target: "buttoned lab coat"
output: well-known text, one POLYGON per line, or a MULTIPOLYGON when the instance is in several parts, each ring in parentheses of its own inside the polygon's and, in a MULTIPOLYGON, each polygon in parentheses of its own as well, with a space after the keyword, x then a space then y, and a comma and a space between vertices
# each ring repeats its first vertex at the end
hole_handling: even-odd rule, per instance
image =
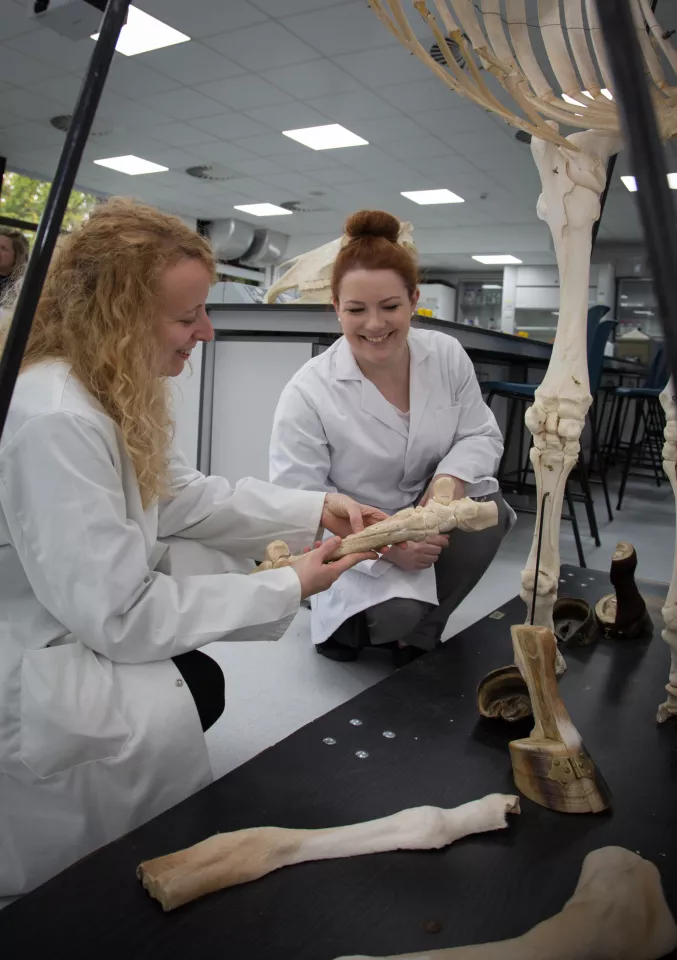
POLYGON ((0 447, 0 898, 28 891, 80 857, 186 798, 211 780, 209 761, 195 703, 171 657, 218 639, 275 638, 299 607, 300 582, 291 568, 246 576, 227 576, 213 571, 248 571, 271 540, 280 536, 300 549, 316 538, 324 500, 323 494, 283 490, 257 480, 244 480, 233 489, 223 478, 202 476, 176 454, 169 469, 170 496, 155 506, 143 509, 135 473, 116 425, 61 361, 32 366, 19 377, 0 447))
MULTIPOLYGON (((271 482, 296 490, 339 491, 391 514, 417 502, 434 474, 450 474, 464 480, 468 497, 483 497, 499 489, 494 476, 503 451, 502 437, 493 414, 483 401, 472 363, 457 340, 442 333, 411 328, 408 339, 410 354, 410 423, 408 428, 396 409, 362 373, 345 338, 340 338, 329 349, 307 362, 284 388, 274 416, 269 462, 271 482)), ((340 577, 329 590, 311 599, 313 643, 322 643, 351 615, 393 597, 412 598, 434 604, 438 602, 434 569, 405 571, 382 558, 363 562, 340 577)))

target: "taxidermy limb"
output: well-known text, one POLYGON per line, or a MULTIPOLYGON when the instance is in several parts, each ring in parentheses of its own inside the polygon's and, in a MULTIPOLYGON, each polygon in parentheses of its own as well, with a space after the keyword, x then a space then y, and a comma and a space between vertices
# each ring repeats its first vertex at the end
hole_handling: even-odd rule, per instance
MULTIPOLYGON (((658 870, 655 865, 624 848, 609 846, 591 852, 585 858, 574 894, 558 914, 542 922, 520 937, 500 942, 391 956, 380 960, 612 960, 659 960, 677 946, 677 926, 665 899, 658 870)), ((338 960, 377 960, 360 955, 338 960)))
POLYGON ((408 809, 385 818, 353 825, 317 830, 307 830, 261 827, 215 835, 185 850, 141 863, 136 872, 147 891, 168 911, 208 893, 257 879, 279 868, 308 861, 339 858, 404 849, 440 849, 467 835, 506 828, 507 813, 520 813, 517 796, 493 794, 449 810, 429 806, 408 809))

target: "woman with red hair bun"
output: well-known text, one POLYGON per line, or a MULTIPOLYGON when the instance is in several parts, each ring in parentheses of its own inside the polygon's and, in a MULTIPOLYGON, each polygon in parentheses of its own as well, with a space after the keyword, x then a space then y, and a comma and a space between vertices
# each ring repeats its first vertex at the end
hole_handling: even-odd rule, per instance
POLYGON ((349 218, 344 229, 348 239, 335 260, 332 277, 333 302, 344 334, 328 350, 307 362, 284 389, 276 411, 270 449, 270 481, 295 489, 342 492, 391 514, 414 504, 426 502, 435 478, 453 476, 459 496, 494 500, 498 506, 498 525, 479 533, 452 532, 357 565, 321 596, 312 598, 312 638, 319 652, 334 660, 355 660, 365 645, 390 648, 397 666, 438 645, 448 618, 484 574, 514 521, 514 514, 501 497, 495 475, 504 448, 494 416, 484 402, 471 361, 454 336, 410 326, 419 298, 417 265, 414 252, 400 242, 401 222, 384 211, 362 210, 349 218))

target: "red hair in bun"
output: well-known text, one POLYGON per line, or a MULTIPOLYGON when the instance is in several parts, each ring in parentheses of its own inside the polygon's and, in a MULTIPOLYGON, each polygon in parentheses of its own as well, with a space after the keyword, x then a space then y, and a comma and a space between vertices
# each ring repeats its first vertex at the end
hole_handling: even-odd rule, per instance
POLYGON ((340 284, 345 274, 355 269, 378 270, 391 270, 399 275, 406 287, 410 297, 414 295, 418 282, 418 270, 414 254, 397 242, 400 230, 400 222, 392 215, 383 211, 361 210, 348 217, 344 230, 350 241, 339 251, 334 264, 331 283, 333 298, 338 301, 340 284))

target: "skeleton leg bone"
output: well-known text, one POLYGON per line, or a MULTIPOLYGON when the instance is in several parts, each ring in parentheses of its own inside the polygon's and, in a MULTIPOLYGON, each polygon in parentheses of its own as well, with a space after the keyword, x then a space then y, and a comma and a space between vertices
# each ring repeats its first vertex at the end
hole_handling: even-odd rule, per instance
MULTIPOLYGON (((672 576, 666 601, 662 611, 665 627, 662 633, 662 638, 670 646, 671 660, 669 681, 666 687, 668 698, 658 707, 657 720, 660 724, 673 716, 677 715, 677 534, 672 576)), ((677 499, 677 410, 673 383, 671 379, 660 397, 666 417, 666 425, 664 433, 665 443, 663 449, 663 467, 670 481, 673 493, 677 499)))
POLYGON ((492 794, 452 809, 422 807, 405 810, 388 817, 354 825, 317 830, 302 830, 262 827, 215 835, 185 850, 141 863, 136 872, 147 891, 168 911, 208 893, 257 879, 281 867, 315 860, 339 858, 402 849, 440 849, 467 835, 507 828, 506 813, 520 813, 518 796, 492 794))
MULTIPOLYGON (((663 893, 659 872, 653 864, 625 848, 608 846, 594 851, 586 856, 574 894, 559 913, 542 922, 520 937, 500 942, 391 956, 380 960, 610 960, 659 960, 677 946, 677 927, 663 893)), ((376 960, 361 955, 338 960, 376 960)))
MULTIPOLYGON (((532 140, 532 151, 540 174, 543 190, 538 203, 538 216, 546 221, 552 233, 560 277, 560 312, 552 355, 544 380, 536 391, 534 403, 524 419, 535 440, 530 455, 536 477, 538 510, 531 550, 522 578, 521 595, 530 611, 536 582, 535 624, 553 629, 552 612, 557 593, 560 563, 559 546, 562 505, 567 478, 577 460, 580 447, 579 440, 591 401, 586 356, 588 292, 592 227, 599 215, 599 198, 606 181, 605 163, 609 155, 619 147, 617 137, 588 130, 566 138, 578 150, 571 150, 543 140, 532 140), (543 542, 540 566, 536 578, 536 555, 541 506, 544 512, 543 542)), ((559 673, 563 664, 560 654, 559 673)))

